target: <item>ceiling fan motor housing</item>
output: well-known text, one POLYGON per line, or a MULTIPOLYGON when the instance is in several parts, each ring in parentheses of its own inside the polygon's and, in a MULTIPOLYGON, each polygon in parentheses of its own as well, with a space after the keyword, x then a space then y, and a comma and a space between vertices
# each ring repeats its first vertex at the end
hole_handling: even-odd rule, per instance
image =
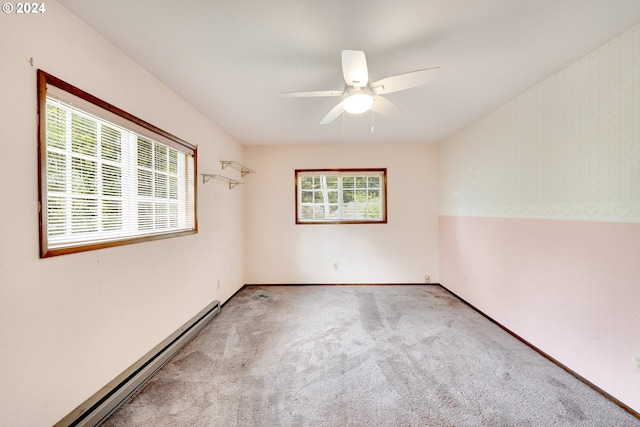
POLYGON ((361 114, 371 109, 374 100, 371 91, 367 88, 359 88, 355 87, 345 91, 343 98, 343 107, 346 112, 353 114, 361 114))

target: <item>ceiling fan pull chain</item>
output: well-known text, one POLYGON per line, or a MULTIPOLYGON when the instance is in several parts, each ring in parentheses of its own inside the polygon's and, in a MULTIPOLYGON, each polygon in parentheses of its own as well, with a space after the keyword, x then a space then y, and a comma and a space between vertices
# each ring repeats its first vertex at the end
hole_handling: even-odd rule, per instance
POLYGON ((371 112, 371 133, 374 133, 374 113, 372 109, 371 112))

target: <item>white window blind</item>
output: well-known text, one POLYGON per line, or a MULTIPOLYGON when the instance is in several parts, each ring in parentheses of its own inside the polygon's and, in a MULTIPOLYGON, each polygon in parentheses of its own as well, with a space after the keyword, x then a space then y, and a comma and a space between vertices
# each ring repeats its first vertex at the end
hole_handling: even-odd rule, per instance
POLYGON ((46 160, 41 162, 41 204, 43 244, 42 256, 55 255, 57 250, 68 248, 109 246, 109 243, 149 238, 195 230, 195 151, 174 142, 167 143, 165 138, 150 131, 140 132, 140 126, 106 110, 101 114, 101 109, 87 101, 53 87, 46 96, 45 109, 45 149, 40 151, 46 160))

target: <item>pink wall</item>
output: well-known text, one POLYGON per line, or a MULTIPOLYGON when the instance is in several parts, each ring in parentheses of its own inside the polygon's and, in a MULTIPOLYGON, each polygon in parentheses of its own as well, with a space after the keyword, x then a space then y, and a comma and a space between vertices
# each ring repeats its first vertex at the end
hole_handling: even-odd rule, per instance
POLYGON ((600 47, 439 144, 440 192, 439 241, 440 283, 509 329, 628 406, 640 413, 640 370, 635 365, 635 358, 640 358, 640 132, 640 61, 640 24, 600 47))
POLYGON ((440 216, 440 269, 442 284, 506 327, 637 411, 640 410, 640 373, 634 371, 634 357, 640 353, 640 224, 572 221, 440 216))

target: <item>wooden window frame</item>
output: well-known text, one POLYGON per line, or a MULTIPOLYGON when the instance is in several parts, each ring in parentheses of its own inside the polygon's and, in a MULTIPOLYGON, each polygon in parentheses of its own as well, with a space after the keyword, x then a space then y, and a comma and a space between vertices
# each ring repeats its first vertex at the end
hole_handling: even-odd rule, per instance
MULTIPOLYGON (((324 169, 296 169, 294 174, 295 190, 295 223, 299 225, 336 224, 386 224, 388 219, 387 216, 387 168, 326 168, 324 169), (301 219, 301 202, 300 198, 301 190, 298 185, 300 181, 299 176, 303 174, 307 175, 317 173, 320 175, 331 175, 332 172, 337 176, 347 176, 352 175, 354 176, 370 174, 379 174, 381 178, 380 191, 382 199, 381 206, 381 219, 370 219, 366 218, 360 219, 333 219, 329 218, 325 219, 301 219)), ((342 195, 340 195, 340 200, 339 204, 343 206, 342 195)), ((344 191, 342 188, 337 191, 344 191)))
POLYGON ((87 251, 194 234, 198 233, 197 204, 197 147, 149 123, 41 70, 37 70, 38 147, 38 197, 40 256, 42 258, 87 251), (48 234, 47 199, 48 192, 47 181, 47 104, 48 88, 60 90, 77 98, 96 111, 100 111, 130 125, 122 127, 136 132, 141 129, 145 138, 150 135, 155 136, 157 141, 166 146, 174 147, 192 157, 193 176, 187 174, 189 181, 193 186, 188 202, 193 216, 189 215, 189 228, 162 230, 158 230, 142 235, 132 235, 123 232, 122 236, 105 240, 89 240, 50 247, 48 234))

